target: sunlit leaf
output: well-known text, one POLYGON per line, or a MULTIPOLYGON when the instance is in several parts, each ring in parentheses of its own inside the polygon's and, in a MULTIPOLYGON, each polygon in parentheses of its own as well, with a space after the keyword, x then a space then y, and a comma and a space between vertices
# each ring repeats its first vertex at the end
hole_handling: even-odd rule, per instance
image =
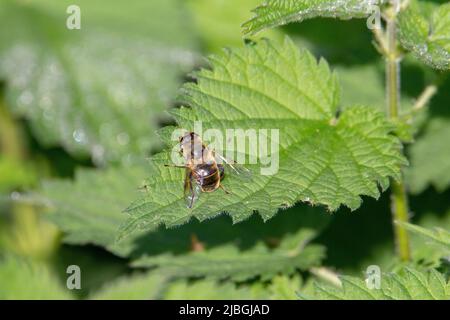
POLYGON ((64 242, 72 244, 93 244, 103 247, 115 254, 124 257, 130 256, 137 260, 134 266, 158 267, 161 273, 184 278, 191 275, 242 278, 259 276, 269 278, 279 271, 291 272, 297 269, 306 269, 319 263, 324 255, 324 247, 308 243, 329 223, 330 217, 324 210, 302 206, 289 209, 266 223, 256 216, 238 225, 233 226, 228 216, 201 223, 194 221, 175 229, 162 229, 147 233, 138 233, 118 243, 115 240, 117 229, 127 218, 122 209, 138 192, 136 186, 142 181, 140 177, 145 171, 145 166, 132 168, 111 168, 104 171, 84 170, 77 173, 75 182, 52 180, 44 184, 39 196, 41 200, 51 206, 49 218, 65 232, 64 242), (196 252, 193 247, 194 238, 202 252, 196 252), (216 261, 215 268, 208 266, 205 260, 216 261), (91 193, 91 188, 106 190, 104 192, 91 193), (181 268, 184 264, 190 268, 181 268))
POLYGON ((419 59, 426 64, 437 69, 448 70, 450 67, 450 3, 446 3, 436 7, 431 13, 427 13, 417 0, 411 0, 406 10, 402 11, 399 15, 398 19, 399 37, 401 43, 404 48, 411 52, 419 59))
POLYGON ((381 275, 381 287, 378 289, 367 285, 366 282, 358 278, 346 276, 341 277, 342 284, 342 288, 337 288, 330 285, 315 283, 315 295, 312 297, 316 299, 337 300, 432 300, 446 300, 450 298, 450 283, 445 280, 444 276, 435 270, 424 272, 410 268, 406 268, 399 274, 390 273, 381 275))
MULTIPOLYGON (((379 196, 379 184, 384 189, 389 185, 389 177, 399 178, 400 168, 406 162, 400 153, 399 140, 390 134, 393 128, 382 113, 371 108, 363 107, 344 108, 340 116, 336 117, 339 101, 339 87, 336 77, 323 59, 319 62, 306 50, 299 50, 289 39, 280 45, 265 41, 210 58, 213 69, 200 71, 197 75, 197 84, 186 84, 181 99, 192 107, 178 109, 173 113, 180 127, 190 130, 194 129, 193 120, 201 120, 203 129, 215 128, 224 132, 230 128, 279 130, 279 170, 272 175, 261 175, 262 164, 251 166, 253 178, 245 183, 231 177, 224 180, 224 186, 233 193, 224 196, 222 190, 204 195, 192 209, 187 208, 183 196, 183 169, 164 167, 172 159, 169 151, 154 156, 149 164, 146 196, 132 203, 127 210, 130 217, 122 227, 120 237, 125 237, 137 229, 154 229, 162 223, 169 227, 185 223, 193 216, 202 221, 215 216, 222 212, 227 212, 235 222, 244 221, 256 211, 266 220, 272 217, 280 207, 289 207, 300 201, 324 205, 332 212, 342 205, 355 209, 361 205, 361 195, 379 196)), ((170 132, 166 132, 166 141, 170 139, 170 132)), ((277 152, 269 152, 269 156, 277 156, 277 152)))
POLYGON ((175 283, 170 284, 164 295, 164 299, 171 300, 215 300, 230 300, 259 299, 264 298, 259 296, 255 297, 252 295, 251 290, 247 287, 239 287, 233 283, 220 283, 211 279, 203 279, 203 280, 192 282, 181 280, 173 282, 175 283))
POLYGON ((89 297, 91 300, 144 300, 157 299, 160 293, 165 287, 167 280, 163 275, 155 273, 150 273, 146 274, 137 274, 129 276, 125 276, 105 285, 89 297))
MULTIPOLYGON (((259 0, 188 0, 187 5, 192 14, 195 25, 198 29, 200 36, 208 50, 214 52, 219 52, 223 47, 227 47, 240 45, 243 41, 240 26, 241 24, 248 16, 249 11, 259 3, 259 0)), ((265 36, 279 38, 282 33, 276 30, 271 30, 261 35, 265 36)))
POLYGON ((255 16, 247 22, 243 24, 244 32, 253 34, 264 29, 287 24, 293 22, 300 22, 304 20, 319 17, 330 17, 343 19, 358 18, 366 17, 373 12, 373 1, 367 0, 267 0, 254 10, 255 16))

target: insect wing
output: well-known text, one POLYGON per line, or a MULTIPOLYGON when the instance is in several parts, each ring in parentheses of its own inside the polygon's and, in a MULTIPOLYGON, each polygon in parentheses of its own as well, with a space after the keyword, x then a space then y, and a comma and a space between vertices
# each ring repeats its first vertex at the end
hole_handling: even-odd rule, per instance
POLYGON ((193 177, 192 175, 192 171, 188 169, 186 169, 184 185, 184 196, 186 204, 188 208, 192 208, 199 197, 201 193, 201 187, 193 177))
POLYGON ((226 171, 231 173, 237 177, 244 180, 251 180, 252 176, 252 174, 250 170, 242 165, 235 162, 236 161, 230 160, 228 159, 219 154, 216 154, 216 158, 217 156, 221 161, 225 168, 229 170, 226 171))

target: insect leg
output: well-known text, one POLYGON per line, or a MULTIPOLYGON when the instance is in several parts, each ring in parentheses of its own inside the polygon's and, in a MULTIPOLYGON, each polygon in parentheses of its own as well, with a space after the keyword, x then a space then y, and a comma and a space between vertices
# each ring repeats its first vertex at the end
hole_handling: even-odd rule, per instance
POLYGON ((193 208, 194 204, 198 199, 200 195, 202 190, 201 187, 196 181, 193 177, 192 172, 188 169, 187 168, 185 172, 184 191, 184 195, 186 204, 189 209, 193 208))
POLYGON ((165 167, 169 167, 182 168, 187 168, 187 166, 181 166, 169 164, 164 164, 165 167))
POLYGON ((234 194, 232 192, 227 190, 222 184, 219 184, 219 188, 220 188, 227 194, 234 194))

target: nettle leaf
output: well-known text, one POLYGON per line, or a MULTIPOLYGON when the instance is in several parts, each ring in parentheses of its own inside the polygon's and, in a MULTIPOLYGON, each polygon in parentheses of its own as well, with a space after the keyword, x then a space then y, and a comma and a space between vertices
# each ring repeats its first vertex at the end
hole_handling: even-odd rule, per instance
POLYGON ((411 162, 411 166, 406 171, 406 175, 409 187, 413 193, 419 193, 425 190, 429 185, 433 185, 438 191, 442 192, 450 186, 450 149, 445 142, 447 137, 450 137, 450 121, 446 118, 438 117, 440 118, 432 118, 429 122, 424 133, 417 142, 412 145, 409 150, 411 162))
POLYGON ((381 289, 372 288, 371 290, 364 280, 358 278, 346 276, 340 277, 342 282, 342 288, 337 288, 332 286, 315 282, 315 293, 314 298, 328 300, 430 300, 446 300, 450 298, 450 283, 446 281, 444 276, 434 269, 428 272, 418 270, 410 268, 406 268, 398 274, 391 273, 381 275, 381 289))
MULTIPOLYGON (((376 108, 381 111, 385 112, 386 108, 385 85, 384 65, 380 64, 372 64, 353 67, 337 67, 336 71, 342 86, 342 102, 344 106, 360 105, 364 105, 376 108), (361 79, 366 79, 362 83, 361 79)), ((425 107, 418 110, 413 109, 412 98, 402 93, 399 109, 399 118, 393 122, 396 127, 395 134, 404 142, 410 143, 414 141, 414 137, 417 132, 425 120, 427 113, 425 107)))
POLYGON ((258 295, 253 294, 250 287, 245 286, 239 287, 235 284, 231 282, 219 282, 212 279, 203 279, 195 282, 184 280, 177 280, 170 284, 164 294, 163 299, 166 300, 237 300, 260 299, 267 298, 267 295, 262 294, 258 295))
POLYGON ((106 9, 103 1, 93 0, 76 1, 81 13, 81 30, 70 30, 66 28, 67 8, 74 3, 68 0, 56 1, 44 0, 39 2, 3 1, 0 5, 0 20, 9 27, 0 29, 0 78, 5 81, 7 105, 16 113, 28 119, 34 134, 43 145, 50 146, 61 145, 75 156, 84 157, 90 156, 97 165, 112 161, 129 161, 133 155, 146 153, 160 143, 154 133, 179 85, 182 74, 191 68, 195 61, 193 52, 195 40, 187 25, 182 5, 176 0, 158 2, 139 0, 130 6, 120 2, 109 3, 106 9))
POLYGON ((419 265, 438 268, 441 266, 445 265, 445 260, 450 260, 450 237, 447 230, 450 230, 450 210, 446 210, 438 214, 435 212, 427 214, 413 225, 408 223, 405 227, 410 231, 411 253, 413 262, 419 265))
POLYGON ((302 284, 302 280, 299 276, 289 277, 281 275, 275 277, 269 283, 257 282, 238 284, 231 282, 218 281, 214 279, 202 279, 193 281, 185 280, 176 280, 170 284, 164 294, 164 299, 191 300, 206 300, 251 300, 255 299, 260 300, 298 300, 296 293, 302 284))
POLYGON ((316 233, 311 230, 299 230, 296 234, 285 236, 276 249, 269 249, 266 244, 260 243, 250 250, 240 251, 233 245, 228 245, 205 251, 196 252, 177 258, 170 254, 156 257, 143 257, 131 264, 136 267, 157 267, 175 277, 197 277, 204 276, 222 279, 230 278, 236 281, 244 281, 260 275, 263 281, 269 279, 280 273, 289 275, 297 271, 297 269, 306 270, 311 267, 319 265, 324 256, 325 251, 322 245, 306 245, 316 233))
POLYGON ((365 107, 345 108, 341 115, 336 119, 339 101, 339 87, 336 77, 323 59, 319 62, 306 50, 300 50, 287 38, 284 43, 279 45, 266 41, 237 50, 228 51, 221 55, 210 58, 213 70, 202 70, 197 75, 197 84, 186 84, 181 99, 189 104, 192 108, 182 108, 173 113, 180 127, 193 131, 193 120, 201 119, 204 130, 214 128, 224 132, 228 129, 239 128, 244 130, 279 129, 279 153, 269 153, 269 157, 279 155, 279 169, 274 175, 261 175, 261 165, 248 166, 253 172, 253 179, 244 183, 239 179, 225 178, 223 185, 233 193, 225 196, 221 190, 202 196, 191 210, 186 207, 183 194, 183 170, 165 167, 164 163, 170 163, 171 155, 169 151, 158 154, 151 159, 148 171, 148 191, 146 196, 132 203, 128 208, 129 218, 121 229, 119 238, 123 238, 137 229, 153 229, 162 224, 173 226, 183 224, 193 216, 202 221, 224 212, 228 212, 234 222, 244 221, 256 211, 266 220, 274 216, 280 207, 289 207, 300 201, 324 205, 332 212, 342 205, 355 209, 361 205, 361 195, 379 197, 378 182, 384 190, 389 185, 389 177, 399 178, 400 168, 406 161, 401 154, 399 140, 390 134, 392 127, 381 112, 365 107))
MULTIPOLYGON (((375 63, 355 66, 337 66, 335 69, 342 88, 341 100, 343 106, 362 105, 376 108, 381 111, 385 111, 386 107, 384 63, 381 60, 375 63), (361 79, 365 79, 364 83, 361 82, 361 79)), ((400 117, 406 116, 409 113, 412 106, 412 97, 402 92, 400 108, 400 117)))
POLYGON ((431 229, 425 228, 415 225, 409 223, 405 223, 397 222, 403 226, 408 230, 414 233, 422 236, 434 243, 443 247, 444 247, 448 254, 450 254, 450 232, 444 229, 437 227, 431 229))
MULTIPOLYGON (((320 263, 324 256, 324 246, 308 244, 330 220, 330 215, 318 208, 299 207, 290 209, 266 223, 256 216, 234 227, 227 216, 205 222, 201 224, 195 221, 172 230, 161 229, 150 233, 137 233, 121 242, 115 242, 117 226, 125 221, 126 217, 122 212, 122 208, 134 198, 137 191, 136 186, 143 182, 141 177, 145 174, 145 166, 131 167, 113 168, 104 171, 94 170, 78 170, 74 182, 67 180, 57 180, 47 181, 40 192, 40 198, 52 207, 48 217, 65 232, 64 242, 72 244, 96 244, 121 257, 130 257, 135 259, 134 267, 158 268, 159 274, 179 277, 204 276, 241 280, 258 276, 268 280, 279 272, 291 273, 298 269, 305 270, 320 263), (199 252, 192 251, 192 237, 196 238, 203 250, 199 252), (99 189, 95 194, 91 192, 92 188, 99 189)), ((107 289, 105 293, 96 295, 97 298, 116 294, 116 290, 107 289)))
MULTIPOLYGON (((229 0, 225 1, 221 0, 188 0, 187 5, 191 12, 195 24, 199 31, 199 35, 207 47, 209 52, 219 52, 225 46, 239 46, 242 42, 242 36, 240 31, 240 25, 248 16, 248 12, 258 4, 260 0, 229 0)), ((265 36, 280 38, 282 33, 278 30, 271 30, 261 35, 265 36)))
POLYGON ((288 277, 284 275, 280 275, 274 278, 273 278, 271 283, 266 290, 269 294, 269 298, 273 300, 298 300, 298 296, 297 293, 304 284, 300 276, 296 275, 292 277, 288 277))
POLYGON ((36 196, 39 202, 43 202, 50 207, 48 218, 65 232, 64 242, 72 244, 93 244, 101 246, 117 255, 125 257, 131 254, 135 249, 134 240, 140 237, 140 233, 119 244, 115 243, 115 236, 118 227, 125 219, 122 209, 139 194, 138 188, 144 183, 142 178, 146 173, 145 166, 136 164, 132 166, 116 167, 105 170, 77 169, 74 180, 62 179, 44 181, 36 196))
POLYGON ((328 17, 344 19, 357 18, 361 18, 366 17, 373 12, 373 1, 369 0, 267 0, 258 7, 254 9, 255 16, 244 24, 243 23, 244 33, 254 34, 264 29, 287 24, 293 22, 300 22, 304 20, 319 17, 328 17))
POLYGON ((0 299, 5 300, 46 300, 57 299, 64 300, 73 298, 70 290, 66 288, 45 264, 36 262, 31 260, 17 257, 10 255, 0 257, 0 299))
POLYGON ((143 300, 158 299, 161 293, 166 287, 168 279, 163 275, 156 273, 147 273, 145 274, 134 274, 130 276, 124 276, 107 284, 92 294, 89 298, 93 300, 143 300))
MULTIPOLYGON (((106 170, 96 170, 78 169, 74 180, 54 180, 46 181, 38 192, 37 199, 50 207, 47 217, 64 232, 63 242, 77 245, 94 244, 102 247, 120 257, 131 257, 134 261, 145 255, 149 261, 161 261, 161 273, 168 273, 162 263, 179 265, 189 260, 192 254, 192 237, 197 238, 204 250, 204 256, 217 261, 223 258, 224 249, 237 254, 239 252, 244 260, 239 260, 240 256, 229 257, 233 264, 240 266, 242 274, 256 274, 251 269, 253 264, 244 265, 251 255, 260 254, 269 260, 273 251, 278 256, 284 252, 278 242, 289 244, 288 240, 283 239, 288 235, 302 236, 304 245, 329 223, 331 218, 323 209, 304 206, 291 207, 265 224, 260 217, 255 216, 238 225, 232 225, 230 218, 225 216, 202 223, 193 220, 188 224, 172 229, 161 228, 150 233, 138 232, 120 242, 115 242, 118 226, 126 221, 126 216, 122 211, 140 192, 137 187, 144 184, 143 177, 147 174, 145 165, 136 165, 132 167, 112 167, 106 170), (271 243, 271 250, 262 244, 271 243), (275 248, 281 248, 278 254, 275 248), (94 194, 93 189, 97 190, 94 194)), ((306 266, 320 260, 323 255, 323 247, 308 244, 303 248, 297 247, 297 255, 293 255, 290 265, 286 264, 281 268, 306 266), (301 256, 308 260, 300 261, 301 256)), ((293 237, 293 246, 300 244, 302 239, 293 237)), ((276 270, 277 266, 272 266, 269 271, 276 270)))
POLYGON ((430 13, 422 7, 418 1, 412 0, 406 9, 399 14, 398 19, 398 30, 400 42, 403 47, 414 54, 416 57, 426 64, 436 69, 447 70, 450 68, 450 3, 443 4, 437 7, 430 13))

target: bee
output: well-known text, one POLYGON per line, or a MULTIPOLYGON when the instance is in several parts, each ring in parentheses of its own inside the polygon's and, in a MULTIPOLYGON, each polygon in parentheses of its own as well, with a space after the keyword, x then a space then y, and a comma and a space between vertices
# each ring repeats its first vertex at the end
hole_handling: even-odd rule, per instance
MULTIPOLYGON (((180 150, 179 151, 185 162, 185 166, 174 166, 180 168, 185 168, 184 189, 184 197, 188 208, 192 208, 200 196, 202 192, 208 193, 213 192, 220 188, 227 194, 231 193, 223 187, 221 183, 225 176, 225 166, 229 167, 237 174, 242 176, 251 174, 249 170, 236 164, 236 163, 228 160, 220 155, 216 154, 215 151, 207 147, 202 141, 199 135, 193 132, 188 132, 179 139, 180 150), (220 159, 222 163, 217 163, 216 157, 220 159)), ((173 166, 167 164, 164 166, 173 166)))

